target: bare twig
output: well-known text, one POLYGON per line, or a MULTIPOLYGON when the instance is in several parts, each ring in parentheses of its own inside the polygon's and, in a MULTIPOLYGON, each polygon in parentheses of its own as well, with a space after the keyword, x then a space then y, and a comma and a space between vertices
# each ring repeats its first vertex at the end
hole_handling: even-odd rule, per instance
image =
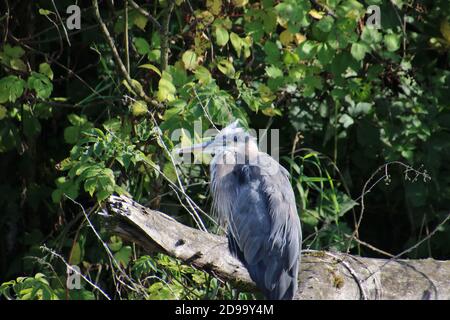
POLYGON ((445 219, 435 227, 433 231, 430 233, 424 238, 412 246, 387 260, 373 271, 364 281, 366 281, 377 274, 379 272, 389 264, 395 262, 399 261, 398 259, 402 257, 405 254, 415 249, 421 245, 424 242, 428 240, 444 225, 445 225, 450 218, 450 212, 445 219))
POLYGON ((359 218, 355 225, 355 229, 352 234, 351 238, 349 240, 349 245, 355 237, 358 237, 358 233, 360 225, 362 221, 365 209, 365 196, 381 181, 385 179, 389 179, 390 177, 388 170, 389 166, 396 165, 405 168, 405 178, 409 179, 408 172, 414 172, 415 176, 413 180, 417 179, 417 177, 422 176, 424 181, 432 179, 431 178, 426 171, 426 170, 422 172, 415 169, 410 166, 403 163, 399 161, 392 161, 381 166, 377 168, 377 169, 366 182, 363 187, 362 193, 360 197, 355 200, 357 203, 361 199, 361 206, 359 218), (384 171, 384 173, 381 177, 371 184, 372 181, 380 171, 384 171))
POLYGON ((169 29, 170 19, 175 3, 173 0, 169 0, 163 22, 161 33, 161 56, 160 60, 161 66, 161 71, 164 71, 167 67, 168 63, 169 45, 169 29))
POLYGON ((393 8, 396 15, 399 21, 399 23, 402 27, 403 39, 403 57, 405 57, 406 53, 407 36, 406 31, 406 15, 403 16, 403 20, 402 17, 400 15, 396 5, 395 4, 392 0, 390 0, 390 3, 393 8))
POLYGON ((100 25, 100 28, 111 50, 118 69, 122 76, 128 84, 139 97, 154 107, 158 109, 162 109, 162 105, 155 100, 147 96, 141 87, 136 85, 132 80, 123 63, 121 59, 118 51, 114 43, 114 41, 101 17, 97 0, 92 0, 94 11, 95 16, 100 25))
POLYGON ((450 213, 449 213, 444 220, 440 223, 425 237, 412 246, 396 255, 392 257, 392 259, 386 262, 386 264, 393 260, 393 259, 397 259, 401 257, 405 254, 409 252, 410 252, 418 247, 424 242, 428 240, 444 225, 445 225, 450 218, 450 213))
POLYGON ((337 17, 336 13, 332 10, 326 5, 316 0, 311 0, 311 2, 318 6, 322 7, 327 13, 329 15, 335 18, 337 18, 337 17))
POLYGON ((58 38, 57 39, 59 43, 59 51, 55 59, 57 59, 62 55, 64 47, 63 44, 62 36, 58 25, 55 21, 52 20, 49 15, 45 15, 45 18, 52 24, 53 24, 56 29, 58 34, 58 38))
POLYGON ((99 287, 91 281, 85 276, 81 273, 75 268, 65 261, 65 260, 62 256, 50 249, 44 245, 44 246, 39 247, 43 250, 48 252, 53 256, 54 256, 58 258, 65 264, 67 268, 71 270, 77 274, 81 277, 95 289, 99 291, 107 300, 111 300, 111 298, 99 287))
MULTIPOLYGON (((66 195, 65 196, 74 203, 79 206, 82 211, 89 226, 94 233, 96 237, 100 242, 104 248, 112 265, 119 270, 121 276, 128 281, 131 285, 126 284, 128 283, 123 282, 121 278, 117 275, 113 278, 115 279, 124 286, 125 286, 131 290, 142 294, 147 297, 146 289, 138 286, 134 282, 127 274, 122 268, 115 258, 108 246, 102 239, 90 220, 83 206, 78 202, 66 195)), ((120 291, 117 292, 120 294, 120 291)))
MULTIPOLYGON (((206 216, 213 223, 217 224, 217 222, 208 214, 200 208, 190 196, 186 193, 185 188, 182 183, 175 161, 172 155, 164 141, 162 134, 155 119, 153 115, 149 111, 149 116, 152 118, 157 133, 160 145, 162 145, 170 160, 175 170, 177 178, 177 183, 171 181, 163 171, 158 166, 151 162, 147 161, 143 158, 145 164, 153 169, 169 183, 169 185, 173 192, 175 192, 182 206, 186 209, 193 219, 199 229, 203 231, 208 232, 201 218, 197 212, 199 212, 206 216), (189 207, 185 206, 181 201, 181 196, 177 193, 179 192, 183 195, 187 202, 189 207)), ((127 97, 132 100, 134 98, 127 97)), ((109 132, 113 135, 115 133, 109 132)))
MULTIPOLYGON (((183 185, 181 181, 180 176, 177 169, 175 161, 171 153, 165 143, 160 128, 159 130, 158 124, 153 114, 149 113, 154 123, 155 128, 157 128, 156 132, 157 132, 160 143, 162 145, 171 161, 175 171, 177 179, 178 185, 172 184, 183 193, 183 195, 187 196, 183 185)), ((196 222, 199 228, 207 233, 207 230, 203 222, 197 212, 195 207, 199 208, 195 203, 190 197, 186 197, 188 204, 192 211, 193 212, 189 211, 193 218, 196 222)))
POLYGON ((28 45, 21 40, 10 34, 9 35, 9 36, 12 40, 31 51, 43 56, 47 59, 50 61, 48 62, 54 63, 60 67, 67 71, 69 76, 72 75, 76 77, 80 82, 88 88, 96 95, 101 96, 97 91, 93 88, 83 79, 76 73, 71 69, 58 61, 56 59, 49 57, 47 53, 43 52, 32 47, 28 45))
POLYGON ((6 11, 5 13, 6 17, 5 28, 5 32, 3 38, 3 43, 5 43, 7 39, 9 31, 9 27, 10 13, 10 9, 8 0, 5 0, 6 11))
POLYGON ((131 6, 134 8, 143 15, 160 31, 162 30, 162 26, 161 25, 150 13, 139 6, 135 1, 131 0, 129 0, 131 6))
POLYGON ((350 236, 350 235, 345 234, 343 235, 347 238, 349 238, 366 247, 376 252, 389 257, 393 257, 395 256, 391 254, 374 246, 355 237, 350 236))
POLYGON ((329 252, 325 252, 325 254, 330 256, 334 258, 338 262, 344 266, 349 272, 357 284, 360 291, 361 299, 364 300, 368 300, 368 295, 357 273, 345 260, 334 254, 329 252))
POLYGON ((124 26, 125 24, 124 31, 124 38, 125 56, 126 68, 128 75, 130 72, 130 67, 129 48, 129 44, 128 25, 128 19, 129 21, 128 12, 128 0, 125 0, 124 8, 125 14, 125 21, 124 26))
POLYGON ((55 3, 54 0, 52 0, 52 3, 54 8, 56 12, 56 15, 60 22, 62 27, 63 28, 67 43, 69 43, 68 44, 70 48, 71 44, 65 24, 62 19, 57 8, 55 3))

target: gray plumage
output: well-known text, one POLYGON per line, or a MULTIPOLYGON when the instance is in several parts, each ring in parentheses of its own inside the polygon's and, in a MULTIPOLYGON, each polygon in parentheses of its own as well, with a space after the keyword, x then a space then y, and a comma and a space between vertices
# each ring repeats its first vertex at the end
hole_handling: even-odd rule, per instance
POLYGON ((221 223, 227 227, 228 244, 231 253, 245 265, 252 279, 267 299, 292 299, 297 289, 297 281, 299 265, 301 244, 301 229, 296 207, 294 193, 290 184, 288 172, 275 160, 267 154, 259 151, 255 139, 242 129, 236 121, 223 129, 212 141, 199 145, 203 151, 209 151, 215 153, 210 165, 211 177, 211 191, 213 199, 213 208, 221 223))

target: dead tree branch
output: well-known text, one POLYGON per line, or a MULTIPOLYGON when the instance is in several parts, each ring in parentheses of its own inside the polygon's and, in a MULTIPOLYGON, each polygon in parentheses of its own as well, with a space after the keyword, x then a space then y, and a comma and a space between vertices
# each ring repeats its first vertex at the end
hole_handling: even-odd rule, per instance
MULTIPOLYGON (((417 260, 390 260, 358 257, 347 254, 307 250, 303 253, 299 281, 299 288, 296 299, 450 299, 450 261, 439 261, 431 259, 417 260)), ((126 197, 111 196, 107 203, 107 209, 100 213, 111 231, 142 246, 147 252, 162 252, 205 271, 224 281, 232 282, 234 286, 251 291, 256 290, 243 264, 229 254, 226 238, 191 228, 180 223, 163 213, 146 208, 126 197)))

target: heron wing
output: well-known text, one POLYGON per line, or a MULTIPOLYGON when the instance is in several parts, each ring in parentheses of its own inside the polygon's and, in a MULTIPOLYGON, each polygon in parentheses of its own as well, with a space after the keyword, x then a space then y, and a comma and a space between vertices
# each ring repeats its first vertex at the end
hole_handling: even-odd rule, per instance
POLYGON ((298 264, 301 239, 300 225, 295 204, 295 197, 286 172, 279 164, 272 159, 280 169, 276 173, 270 172, 270 175, 262 166, 243 165, 237 166, 233 172, 238 186, 236 201, 233 203, 228 235, 230 251, 244 263, 254 281, 269 299, 292 299, 297 287, 298 264))

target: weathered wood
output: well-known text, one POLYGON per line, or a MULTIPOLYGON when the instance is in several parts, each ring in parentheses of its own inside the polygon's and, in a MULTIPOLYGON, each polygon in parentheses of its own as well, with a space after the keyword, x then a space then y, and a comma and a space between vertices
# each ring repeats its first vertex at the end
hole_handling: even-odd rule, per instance
MULTIPOLYGON (((431 259, 419 260, 389 260, 359 257, 341 253, 318 251, 303 252, 299 278, 299 289, 295 299, 450 299, 450 261, 439 261, 431 259)), ((111 231, 142 246, 147 252, 162 252, 212 274, 222 280, 232 282, 234 286, 253 291, 255 287, 243 265, 229 253, 226 238, 185 226, 163 213, 146 208, 126 197, 110 196, 107 207, 102 213, 111 231)))

